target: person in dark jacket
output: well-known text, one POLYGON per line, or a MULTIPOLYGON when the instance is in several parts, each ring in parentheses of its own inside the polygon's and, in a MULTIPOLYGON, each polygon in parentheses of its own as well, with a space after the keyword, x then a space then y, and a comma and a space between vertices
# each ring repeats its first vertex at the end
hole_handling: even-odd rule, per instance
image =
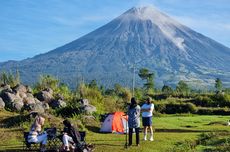
POLYGON ((81 140, 81 138, 80 134, 70 122, 69 120, 64 120, 63 123, 65 127, 64 128, 63 132, 62 141, 65 147, 65 151, 70 151, 71 148, 74 151, 75 148, 77 148, 83 151, 85 143, 84 144, 81 140))
POLYGON ((141 109, 139 105, 137 103, 135 98, 133 98, 135 97, 131 98, 131 103, 128 109, 128 118, 129 134, 129 144, 127 145, 131 146, 132 144, 132 138, 133 130, 135 127, 136 139, 136 144, 138 147, 140 142, 139 140, 139 136, 140 120, 140 113, 141 109))

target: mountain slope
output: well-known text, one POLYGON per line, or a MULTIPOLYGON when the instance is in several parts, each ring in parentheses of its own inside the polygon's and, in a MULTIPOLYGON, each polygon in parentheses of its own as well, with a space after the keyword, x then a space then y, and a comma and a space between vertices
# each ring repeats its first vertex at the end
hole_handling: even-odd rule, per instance
POLYGON ((230 49, 215 41, 196 32, 172 19, 168 16, 162 13, 155 8, 151 7, 141 7, 139 8, 133 8, 113 20, 107 24, 84 36, 63 46, 44 54, 39 55, 32 58, 23 60, 19 62, 8 62, 0 64, 0 69, 14 69, 18 68, 21 73, 23 81, 29 83, 36 81, 39 74, 45 73, 54 75, 71 85, 75 85, 81 75, 87 80, 95 79, 106 85, 110 85, 116 83, 120 83, 127 86, 131 86, 132 76, 132 68, 134 64, 138 68, 146 67, 155 72, 157 84, 162 85, 163 83, 170 84, 175 84, 180 80, 184 80, 189 82, 194 85, 211 85, 218 76, 225 84, 230 86, 230 49))

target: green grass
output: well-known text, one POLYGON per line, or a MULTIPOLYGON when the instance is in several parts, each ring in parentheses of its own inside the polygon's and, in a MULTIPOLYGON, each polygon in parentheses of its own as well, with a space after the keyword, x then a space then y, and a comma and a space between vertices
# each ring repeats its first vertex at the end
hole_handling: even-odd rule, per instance
POLYGON ((147 141, 143 141, 143 135, 141 132, 141 136, 140 147, 135 146, 135 139, 133 139, 133 146, 132 146, 126 150, 124 144, 125 146, 125 135, 109 134, 100 134, 96 133, 90 134, 90 137, 87 137, 89 142, 94 143, 96 146, 95 152, 110 152, 114 151, 118 152, 122 152, 125 150, 128 152, 160 152, 168 151, 178 142, 183 142, 184 140, 193 139, 195 140, 198 136, 200 134, 196 133, 176 133, 160 132, 156 132, 154 135, 155 139, 153 142, 147 141))
POLYGON ((214 115, 210 116, 190 115, 164 115, 160 117, 154 117, 153 119, 154 125, 156 129, 166 129, 164 130, 177 129, 183 131, 189 130, 198 131, 230 131, 230 127, 227 127, 227 120, 229 120, 230 118, 230 116, 216 116, 214 115))
MULTIPOLYGON (((192 143, 197 141, 202 133, 214 132, 218 133, 227 132, 227 135, 216 136, 216 139, 211 140, 217 142, 206 141, 211 144, 204 145, 200 144, 193 149, 195 151, 202 151, 223 140, 218 140, 219 138, 224 139, 229 135, 230 127, 226 125, 228 119, 229 121, 230 116, 210 116, 188 115, 162 115, 159 117, 154 117, 153 119, 155 131, 154 134, 154 142, 147 141, 143 141, 143 133, 141 132, 140 136, 141 138, 140 147, 135 147, 135 142, 134 138, 133 140, 134 145, 127 149, 124 148, 125 142, 125 135, 117 134, 106 134, 96 133, 89 130, 87 133, 86 140, 87 142, 95 144, 95 152, 120 152, 124 151, 131 152, 163 152, 182 151, 186 151, 185 147, 192 143)), ((0 124, 0 150, 4 150, 8 151, 10 150, 21 149, 22 143, 23 130, 19 127, 3 128, 4 124, 0 124)), ((0 123, 5 121, 1 121, 13 116, 17 116, 18 114, 8 112, 4 111, 5 112, 0 111, 0 123)), ((61 121, 58 117, 58 121, 61 121)), ((95 131, 96 126, 93 130, 95 131)))

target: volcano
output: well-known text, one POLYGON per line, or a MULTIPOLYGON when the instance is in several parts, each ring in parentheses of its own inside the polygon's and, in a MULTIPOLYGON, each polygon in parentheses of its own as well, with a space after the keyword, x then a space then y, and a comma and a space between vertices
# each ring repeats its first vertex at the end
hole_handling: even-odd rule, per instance
MULTIPOLYGON (((14 71, 18 69, 20 73, 22 81, 29 84, 36 82, 39 75, 48 74, 54 75, 62 81, 72 86, 76 85, 83 77, 86 82, 94 79, 101 84, 108 86, 118 83, 128 87, 132 85, 133 67, 135 67, 137 76, 138 69, 142 68, 146 68, 155 73, 155 80, 158 87, 164 84, 171 85, 177 85, 178 81, 183 80, 193 86, 198 87, 214 86, 215 79, 220 78, 225 86, 230 86, 230 48, 227 47, 185 26, 161 12, 156 7, 147 7, 136 7, 132 8, 105 25, 76 40, 43 54, 20 61, 9 61, 0 64, 0 70, 9 70, 14 71)), ((141 80, 136 76, 136 83, 141 85, 141 80)))

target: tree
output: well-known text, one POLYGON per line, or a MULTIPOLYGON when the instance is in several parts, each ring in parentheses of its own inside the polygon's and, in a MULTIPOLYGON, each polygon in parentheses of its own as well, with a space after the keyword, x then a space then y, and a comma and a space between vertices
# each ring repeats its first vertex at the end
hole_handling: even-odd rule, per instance
POLYGON ((144 83, 144 88, 146 92, 146 94, 152 94, 154 89, 154 80, 153 82, 154 77, 154 73, 151 73, 147 68, 143 68, 141 69, 140 69, 138 74, 139 76, 142 80, 146 80, 146 83, 144 83))
POLYGON ((169 86, 165 85, 162 87, 162 92, 168 96, 173 93, 173 89, 169 86))
POLYGON ((176 89, 177 92, 183 94, 183 95, 187 95, 190 91, 190 89, 188 85, 183 81, 181 81, 183 80, 179 81, 177 86, 176 89))
POLYGON ((98 86, 96 80, 95 79, 91 81, 88 86, 91 88, 96 89, 98 89, 98 86))
POLYGON ((223 85, 222 84, 222 80, 221 82, 220 78, 217 78, 215 81, 215 87, 217 92, 221 92, 222 90, 223 85))

